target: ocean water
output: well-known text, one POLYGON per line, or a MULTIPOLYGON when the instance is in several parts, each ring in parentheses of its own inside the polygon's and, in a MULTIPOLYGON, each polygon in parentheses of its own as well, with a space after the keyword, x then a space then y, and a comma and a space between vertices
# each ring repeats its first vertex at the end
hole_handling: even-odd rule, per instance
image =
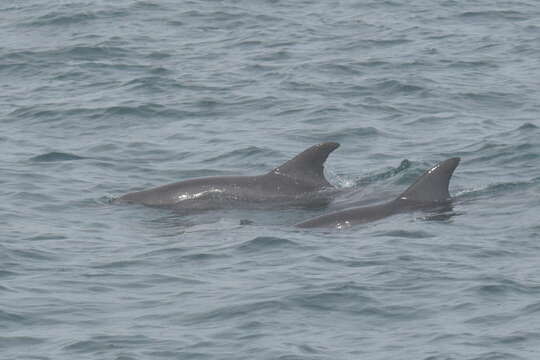
POLYGON ((245 0, 215 1, 27 1, 2 1, 0 15, 0 359, 430 359, 540 359, 540 8, 536 0, 338 1, 245 0), (111 203, 112 198, 133 191, 200 176, 259 174, 274 168, 311 145, 328 140, 342 143, 326 162, 327 177, 335 186, 348 190, 326 209, 226 210, 180 216, 168 210, 111 203), (451 214, 408 213, 348 229, 298 229, 291 225, 334 209, 394 197, 432 164, 454 155, 462 158, 449 187, 455 201, 451 214))

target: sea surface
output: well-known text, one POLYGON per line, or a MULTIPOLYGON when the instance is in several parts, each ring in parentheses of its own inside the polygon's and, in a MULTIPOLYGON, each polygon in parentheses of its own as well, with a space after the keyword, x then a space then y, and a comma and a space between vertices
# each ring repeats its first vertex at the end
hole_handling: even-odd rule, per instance
POLYGON ((537 0, 382 0, 97 1, 1 1, 0 16, 0 359, 279 359, 283 360, 400 359, 442 360, 457 359, 540 359, 540 6, 537 0), (229 209, 181 215, 169 210, 113 203, 113 199, 125 193, 200 176, 263 174, 311 146, 328 140, 341 143, 324 167, 329 181, 343 191, 326 209, 229 209), (401 214, 373 223, 343 229, 297 229, 293 224, 340 208, 393 198, 433 164, 455 155, 463 158, 449 185, 454 201, 453 210, 440 216, 419 212, 401 214))

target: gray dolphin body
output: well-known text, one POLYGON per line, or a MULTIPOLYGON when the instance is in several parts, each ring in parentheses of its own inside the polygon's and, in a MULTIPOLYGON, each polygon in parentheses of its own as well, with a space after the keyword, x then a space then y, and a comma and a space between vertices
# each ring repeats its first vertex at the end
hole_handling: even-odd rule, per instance
POLYGON ((349 209, 314 218, 296 225, 298 227, 304 228, 319 227, 335 227, 340 228, 374 221, 399 213, 417 210, 426 210, 441 207, 448 206, 451 200, 448 190, 449 181, 460 160, 459 158, 450 158, 436 165, 424 173, 419 179, 397 198, 389 202, 373 206, 349 209))
POLYGON ((136 203, 150 206, 169 207, 178 210, 200 210, 217 209, 227 207, 249 207, 298 206, 323 205, 330 201, 328 194, 324 195, 324 189, 333 188, 324 177, 324 163, 331 152, 340 147, 338 143, 328 142, 313 146, 266 174, 257 176, 222 176, 192 179, 137 192, 127 193, 114 201, 119 202, 136 203))

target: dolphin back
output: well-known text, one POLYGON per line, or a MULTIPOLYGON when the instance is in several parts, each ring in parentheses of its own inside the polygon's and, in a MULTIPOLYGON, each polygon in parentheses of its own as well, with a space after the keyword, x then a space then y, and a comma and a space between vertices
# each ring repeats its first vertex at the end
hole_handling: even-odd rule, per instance
POLYGON ((327 202, 326 196, 322 198, 317 196, 313 197, 305 195, 331 186, 324 177, 323 165, 330 153, 338 147, 338 143, 327 142, 309 148, 277 168, 264 175, 254 176, 224 176, 190 179, 150 189, 126 194, 116 199, 115 202, 138 203, 150 206, 175 207, 192 207, 198 209, 202 207, 220 208, 235 204, 241 206, 251 203, 257 205, 265 202, 304 204, 327 202))
POLYGON ((396 199, 385 203, 372 206, 358 208, 354 208, 325 215, 297 224, 296 226, 304 228, 313 227, 342 227, 374 221, 402 212, 411 211, 418 209, 427 209, 442 204, 446 204, 450 201, 450 197, 448 189, 450 179, 460 160, 459 158, 450 158, 436 165, 427 171, 412 185, 396 199))
POLYGON ((418 180, 397 198, 400 200, 404 200, 423 203, 442 202, 450 200, 450 197, 448 189, 450 179, 454 171, 460 162, 460 158, 456 157, 457 158, 451 158, 441 162, 425 172, 418 180))

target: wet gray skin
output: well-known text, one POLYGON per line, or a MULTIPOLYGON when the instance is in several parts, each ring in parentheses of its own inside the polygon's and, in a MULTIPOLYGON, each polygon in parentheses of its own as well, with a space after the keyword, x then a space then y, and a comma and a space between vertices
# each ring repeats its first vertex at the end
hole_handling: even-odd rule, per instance
POLYGON ((459 165, 460 158, 450 158, 436 165, 427 171, 412 185, 404 192, 394 200, 379 205, 356 208, 336 212, 314 218, 295 225, 302 228, 321 227, 334 227, 341 228, 374 221, 399 213, 417 210, 425 210, 448 206, 451 200, 448 190, 449 181, 455 169, 459 165))
POLYGON ((265 174, 256 176, 222 176, 192 179, 137 192, 128 193, 116 199, 115 202, 126 203, 136 203, 150 206, 167 207, 179 210, 203 210, 230 207, 257 207, 318 206, 325 205, 330 201, 333 187, 324 176, 324 163, 331 152, 338 148, 340 144, 333 142, 328 142, 313 146, 298 155, 280 166, 265 174))

